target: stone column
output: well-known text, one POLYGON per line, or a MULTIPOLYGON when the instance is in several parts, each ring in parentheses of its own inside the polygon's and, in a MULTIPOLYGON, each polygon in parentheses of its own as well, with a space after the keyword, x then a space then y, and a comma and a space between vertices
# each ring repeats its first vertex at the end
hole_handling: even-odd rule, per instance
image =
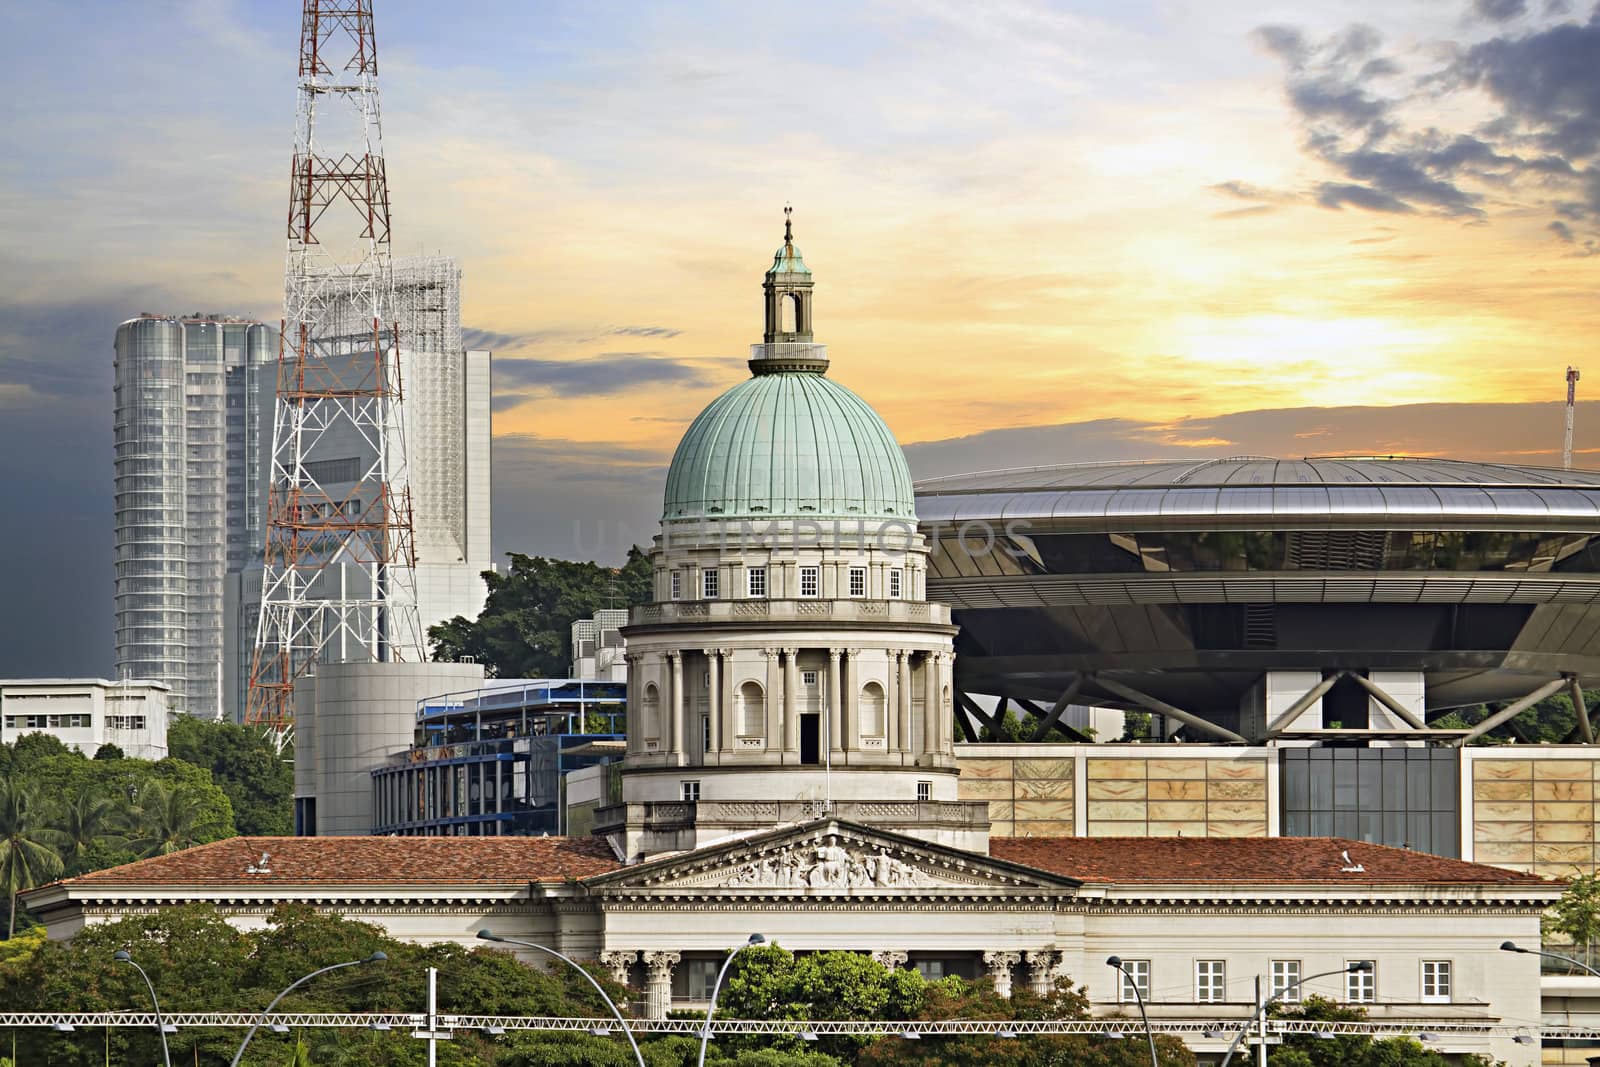
POLYGON ((997 994, 1010 998, 1012 990, 1012 968, 1020 959, 1020 953, 1013 951, 984 951, 983 958, 997 994))
POLYGON ((637 950, 609 950, 600 952, 598 958, 599 962, 608 969, 616 982, 624 987, 628 985, 630 967, 638 955, 637 950))
POLYGON ((1041 996, 1049 994, 1054 984, 1056 968, 1061 956, 1060 952, 1053 950, 1031 950, 1022 954, 1028 970, 1028 984, 1031 991, 1041 996))
POLYGON ((665 746, 668 753, 679 754, 685 752, 684 723, 683 674, 682 651, 667 652, 670 669, 670 688, 671 692, 670 717, 670 734, 665 746))
POLYGON ((652 1019, 665 1019, 671 1006, 672 996, 672 975, 674 966, 680 961, 681 953, 673 951, 646 951, 643 958, 648 969, 645 993, 645 1016, 652 1019))
POLYGON ((870 956, 876 962, 890 970, 898 969, 904 966, 908 959, 908 954, 905 950, 885 949, 872 950, 870 956))
POLYGON ((845 649, 845 689, 844 702, 846 711, 844 725, 845 742, 849 750, 859 752, 861 747, 860 700, 861 685, 860 676, 861 661, 859 648, 845 649))
POLYGON ((720 669, 721 659, 719 650, 707 648, 702 650, 706 660, 709 678, 707 688, 707 712, 709 723, 709 740, 706 763, 711 764, 710 754, 720 752, 723 746, 720 709, 720 669))
POLYGON ((923 655, 923 720, 924 724, 923 737, 923 750, 930 754, 939 751, 939 739, 942 733, 940 722, 936 685, 936 677, 937 673, 936 660, 937 653, 928 652, 923 655))
POLYGON ((719 696, 720 724, 718 731, 723 752, 733 752, 737 746, 738 725, 734 721, 733 676, 732 650, 722 649, 716 653, 721 663, 720 669, 721 691, 719 696))
POLYGON ((779 650, 775 648, 765 648, 762 653, 766 656, 764 746, 767 750, 781 749, 783 682, 779 660, 779 650))
POLYGON ((639 658, 637 654, 625 653, 627 696, 626 736, 626 753, 631 756, 642 752, 644 729, 643 714, 644 688, 640 678, 639 658))
POLYGON ((909 650, 896 651, 897 689, 897 708, 895 713, 898 721, 899 745, 904 751, 911 751, 913 734, 911 715, 912 708, 911 655, 909 650))
POLYGON ((843 714, 841 676, 841 657, 843 650, 838 648, 829 648, 829 668, 827 702, 829 725, 829 739, 830 749, 835 752, 842 751, 842 720, 843 714))
POLYGON ((799 684, 797 662, 798 648, 788 647, 781 650, 784 658, 783 712, 784 750, 790 754, 797 754, 799 749, 799 717, 797 709, 798 691, 799 684))

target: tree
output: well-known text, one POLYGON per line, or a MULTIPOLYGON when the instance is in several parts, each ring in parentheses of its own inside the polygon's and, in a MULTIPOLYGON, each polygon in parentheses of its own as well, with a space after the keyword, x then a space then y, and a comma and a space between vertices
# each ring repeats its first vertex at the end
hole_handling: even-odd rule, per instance
POLYGON ((84 787, 56 810, 47 837, 54 845, 69 875, 81 873, 98 843, 122 842, 122 838, 112 829, 118 811, 112 800, 93 787, 84 787))
POLYGON ((225 828, 215 814, 207 809, 204 799, 183 784, 168 784, 158 779, 148 782, 139 796, 130 821, 129 847, 143 857, 166 854, 227 835, 225 828))
POLYGON ((206 770, 231 802, 236 832, 245 835, 290 835, 293 831, 293 769, 261 732, 235 723, 178 716, 169 724, 168 743, 171 756, 206 770))
MULTIPOLYGON (((1569 693, 1562 692, 1541 700, 1515 717, 1474 740, 1473 744, 1490 745, 1513 743, 1536 744, 1553 744, 1576 740, 1577 713, 1569 693)), ((1432 721, 1430 725, 1439 728, 1462 729, 1475 725, 1490 716, 1498 708, 1488 705, 1475 705, 1452 711, 1432 721)), ((1600 702, 1600 691, 1585 691, 1585 703, 1592 718, 1600 702)))
POLYGON ((120 760, 126 758, 124 751, 118 746, 112 743, 99 745, 92 759, 99 761, 105 761, 120 760))
POLYGON ((607 568, 593 562, 575 562, 511 553, 508 572, 483 572, 489 591, 483 610, 475 621, 457 616, 428 630, 433 658, 441 662, 473 657, 493 677, 565 677, 571 664, 570 626, 612 602, 621 608, 646 602, 651 596, 652 571, 646 554, 635 545, 621 568, 607 568))
MULTIPOLYGON (((1490 1067, 1490 1061, 1471 1054, 1453 1060, 1426 1048, 1413 1039, 1400 1037, 1376 1040, 1365 1034, 1351 1034, 1322 1039, 1309 1034, 1290 1034, 1271 1056, 1274 1067, 1490 1067)), ((1364 1021, 1368 1014, 1363 1008, 1339 1004, 1321 997, 1311 996, 1302 1004, 1294 1006, 1274 1005, 1270 1012, 1279 1018, 1336 1022, 1364 1021)))
POLYGON ((0 780, 0 880, 8 899, 8 939, 15 936, 17 897, 20 892, 40 884, 62 870, 61 857, 49 846, 43 819, 31 793, 19 783, 8 777, 0 780))
POLYGON ((1592 873, 1574 877, 1569 883, 1561 898, 1547 914, 1544 925, 1550 930, 1564 936, 1585 954, 1592 955, 1596 941, 1600 939, 1600 875, 1592 873))

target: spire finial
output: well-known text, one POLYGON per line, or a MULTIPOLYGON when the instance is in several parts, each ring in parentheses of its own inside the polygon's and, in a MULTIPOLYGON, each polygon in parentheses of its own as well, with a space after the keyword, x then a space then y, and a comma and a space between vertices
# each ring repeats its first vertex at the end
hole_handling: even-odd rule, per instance
POLYGON ((785 236, 784 240, 786 245, 792 243, 792 205, 786 203, 784 210, 785 218, 785 236))

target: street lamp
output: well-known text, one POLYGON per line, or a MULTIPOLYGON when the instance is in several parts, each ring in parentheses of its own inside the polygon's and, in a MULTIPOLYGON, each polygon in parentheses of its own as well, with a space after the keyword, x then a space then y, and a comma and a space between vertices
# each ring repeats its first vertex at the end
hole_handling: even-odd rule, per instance
POLYGON ((1592 975, 1600 976, 1600 971, 1589 965, 1570 957, 1546 951, 1521 947, 1509 940, 1504 942, 1499 946, 1501 950, 1521 954, 1532 954, 1561 960, 1581 968, 1592 975))
POLYGON ((117 950, 113 955, 113 961, 129 964, 141 975, 149 991, 155 1011, 156 1025, 161 1042, 165 1067, 171 1067, 170 1053, 166 1036, 167 1030, 162 1018, 160 1006, 153 985, 146 972, 131 957, 127 950, 117 950))
MULTIPOLYGON (((1356 961, 1342 968, 1310 975, 1290 983, 1281 990, 1262 1000, 1233 1039, 1222 1062, 1221 1067, 1228 1067, 1237 1048, 1258 1016, 1263 1016, 1270 1006, 1299 989, 1306 983, 1320 978, 1338 974, 1366 973, 1373 969, 1373 964, 1369 961, 1356 961)), ((1334 1035, 1330 1030, 1325 1036, 1331 1039, 1334 1035)), ((1324 1038, 1324 1032, 1320 1031, 1315 1036, 1324 1038)))
POLYGON ((1140 989, 1130 970, 1126 968, 1120 957, 1113 955, 1106 960, 1107 965, 1118 970, 1119 975, 1127 978, 1129 985, 1133 988, 1149 1046, 1152 1067, 1159 1067, 1156 1047, 1140 989))
POLYGON ((589 972, 567 956, 545 946, 528 941, 501 936, 485 929, 478 932, 477 937, 491 942, 515 945, 540 951, 565 963, 580 973, 599 994, 608 1006, 619 1023, 631 1046, 640 1067, 647 1067, 637 1044, 630 1026, 610 997, 589 972))
POLYGON ((744 949, 764 944, 767 940, 759 933, 752 933, 746 943, 737 947, 729 953, 718 973, 713 988, 705 1019, 697 1063, 699 1067, 704 1067, 706 1051, 711 1032, 711 1024, 722 982, 734 958, 744 949))
MULTIPOLYGON (((274 997, 267 1007, 250 1027, 231 1060, 230 1067, 237 1067, 245 1050, 264 1019, 288 993, 314 978, 323 974, 339 969, 369 963, 386 961, 388 957, 383 951, 376 951, 362 959, 343 962, 321 968, 296 980, 274 997)), ((270 1028, 275 1033, 287 1032, 288 1028, 275 1022, 270 1028)))

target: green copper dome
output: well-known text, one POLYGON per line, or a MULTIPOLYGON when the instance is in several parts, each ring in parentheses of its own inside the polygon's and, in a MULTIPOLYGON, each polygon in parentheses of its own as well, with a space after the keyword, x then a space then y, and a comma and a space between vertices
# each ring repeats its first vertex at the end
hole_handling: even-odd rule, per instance
POLYGON ((877 413, 860 397, 816 371, 761 373, 719 396, 694 420, 677 448, 667 479, 663 521, 690 518, 897 518, 914 521, 912 482, 906 461, 894 437, 877 413))

